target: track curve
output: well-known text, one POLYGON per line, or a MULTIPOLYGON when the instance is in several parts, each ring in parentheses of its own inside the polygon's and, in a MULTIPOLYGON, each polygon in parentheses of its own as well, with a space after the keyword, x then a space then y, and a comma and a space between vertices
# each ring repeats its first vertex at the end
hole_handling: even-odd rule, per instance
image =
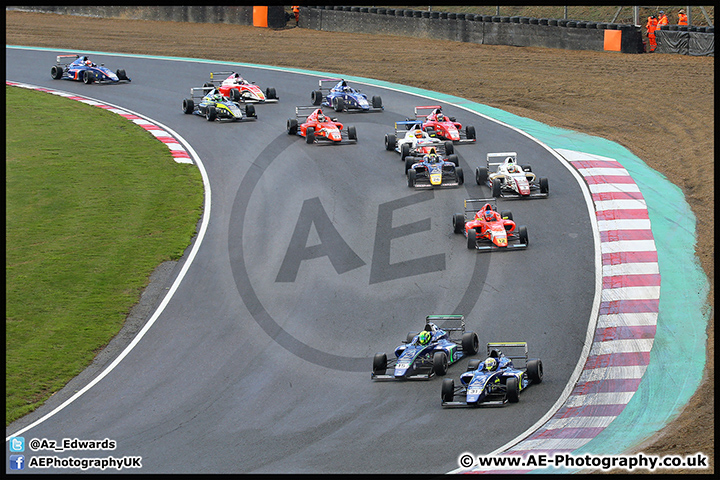
MULTIPOLYGON (((416 192, 407 188, 398 155, 383 149, 382 137, 427 99, 375 86, 360 86, 368 94, 381 94, 386 108, 382 113, 337 115, 344 123, 358 126, 358 145, 313 147, 283 130, 296 105, 307 105, 320 76, 230 64, 97 54, 92 58, 113 68, 126 68, 132 84, 104 86, 50 80, 49 69, 59 51, 6 49, 7 78, 91 96, 141 113, 172 127, 191 144, 204 163, 213 195, 207 236, 177 293, 150 331, 115 371, 61 413, 25 434, 37 438, 112 438, 119 443, 113 455, 143 455, 143 472, 294 472, 392 472, 443 473, 455 468, 460 452, 488 453, 532 426, 557 401, 580 358, 593 299, 595 277, 590 219, 574 176, 548 152, 524 135, 443 102, 445 112, 477 127, 479 143, 456 148, 465 172, 472 172, 488 152, 513 150, 551 181, 551 197, 530 202, 498 202, 530 230, 530 249, 501 255, 476 255, 452 231, 450 219, 467 197, 489 196, 489 191, 468 181, 461 189, 416 192), (441 410, 439 403, 440 383, 371 383, 369 376, 372 353, 391 350, 430 313, 462 313, 482 341, 525 340, 545 364, 546 379, 511 409, 469 411, 441 410), (281 99, 277 105, 259 105, 257 122, 220 125, 182 114, 180 106, 190 87, 202 85, 210 71, 235 69, 262 86, 275 86, 281 99), (294 266, 292 281, 277 281, 285 259, 294 266), (309 226, 300 249, 290 247, 294 231, 309 226), (315 258, 308 251, 317 245, 324 249, 315 258)), ((463 361, 448 372, 455 379, 467 363, 463 361)))

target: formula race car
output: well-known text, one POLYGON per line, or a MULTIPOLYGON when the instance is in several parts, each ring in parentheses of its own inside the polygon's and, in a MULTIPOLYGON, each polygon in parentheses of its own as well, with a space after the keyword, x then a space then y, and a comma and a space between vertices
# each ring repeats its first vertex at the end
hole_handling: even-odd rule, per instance
POLYGON ((395 123, 395 129, 394 133, 385 135, 385 149, 391 151, 393 150, 399 153, 401 161, 405 161, 406 157, 410 155, 415 156, 421 156, 429 153, 433 149, 438 153, 444 155, 450 155, 454 153, 454 144, 450 141, 444 141, 426 132, 418 122, 410 121, 399 121, 395 123))
POLYGON ((437 137, 457 143, 476 143, 476 132, 474 126, 467 126, 463 129, 462 123, 456 121, 455 117, 450 117, 443 115, 441 105, 434 105, 432 106, 416 106, 414 110, 415 114, 415 121, 420 121, 425 130, 432 134, 434 132, 437 137))
POLYGON ((513 220, 512 212, 506 210, 498 214, 495 199, 465 199, 465 212, 453 214, 453 225, 454 233, 458 234, 463 233, 467 239, 467 248, 482 251, 488 251, 524 249, 528 246, 527 226, 517 226, 513 220))
POLYGON ((81 81, 86 84, 96 83, 108 83, 131 82, 124 69, 119 69, 114 73, 102 64, 98 65, 89 60, 87 56, 82 56, 77 55, 58 55, 56 59, 56 64, 51 69, 51 77, 54 79, 63 79, 81 81))
POLYGON ((475 355, 479 348, 479 341, 476 333, 465 330, 464 315, 430 315, 426 317, 424 329, 418 333, 409 333, 405 342, 396 348, 394 354, 395 358, 388 360, 386 353, 377 353, 374 357, 371 378, 376 380, 399 379, 428 379, 435 375, 444 376, 449 366, 464 357, 475 355))
POLYGON ((384 109, 380 96, 373 96, 370 102, 367 96, 359 90, 348 86, 345 80, 336 78, 334 79, 323 79, 319 80, 319 89, 312 92, 311 97, 313 105, 331 107, 337 112, 347 111, 351 110, 364 112, 375 111, 380 111, 384 109))
POLYGON ((287 133, 290 135, 297 135, 305 137, 307 144, 317 143, 321 141, 327 141, 333 144, 348 143, 357 143, 357 135, 355 126, 348 126, 346 130, 343 124, 339 122, 336 118, 331 118, 325 115, 320 108, 296 106, 296 117, 287 120, 287 133))
POLYGON ((217 87, 221 94, 236 102, 255 103, 266 103, 277 102, 279 98, 274 87, 267 87, 264 93, 254 82, 250 83, 242 77, 237 72, 210 72, 210 81, 203 86, 208 87, 217 87))
POLYGON ((431 188, 446 187, 452 186, 456 187, 464 183, 463 169, 459 165, 459 158, 454 154, 444 158, 436 153, 435 149, 431 149, 431 152, 421 157, 407 156, 405 160, 405 168, 409 187, 427 187, 431 188))
POLYGON ((456 387, 453 379, 447 378, 443 379, 441 390, 442 407, 462 407, 501 406, 507 403, 517 403, 519 399, 519 393, 524 391, 529 385, 541 383, 543 378, 543 365, 540 359, 529 359, 527 342, 510 342, 508 343, 487 343, 487 360, 472 359, 468 364, 467 371, 460 375, 460 385, 456 387), (514 355, 506 355, 501 352, 500 348, 506 349, 514 355), (520 361, 521 365, 516 367, 514 361, 520 361))
POLYGON ((221 120, 222 121, 240 121, 253 120, 257 118, 254 106, 251 104, 242 107, 240 103, 235 102, 224 96, 215 87, 209 86, 204 87, 197 87, 191 88, 191 97, 183 100, 182 109, 185 114, 193 114, 203 116, 209 121, 221 120))
POLYGON ((487 153, 486 167, 476 167, 476 184, 481 185, 485 184, 491 188, 493 197, 535 198, 548 196, 549 190, 548 178, 536 177, 530 165, 518 165, 516 152, 487 153), (491 172, 491 167, 498 167, 495 172, 491 172), (493 161, 502 158, 502 162, 493 161))

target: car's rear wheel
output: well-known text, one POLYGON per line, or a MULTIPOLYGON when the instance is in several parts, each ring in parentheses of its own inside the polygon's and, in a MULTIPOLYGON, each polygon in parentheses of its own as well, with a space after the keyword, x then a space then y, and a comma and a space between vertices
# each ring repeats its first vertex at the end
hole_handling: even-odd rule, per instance
POLYGON ((411 343, 416 335, 418 335, 419 332, 408 332, 405 343, 411 343))
POLYGON ((464 214, 460 213, 457 213, 453 215, 453 230, 455 234, 459 234, 462 233, 465 227, 465 219, 464 214))
POLYGON ((540 189, 541 193, 549 193, 549 182, 547 178, 543 177, 541 177, 539 182, 540 184, 540 189))
POLYGON ((441 398, 443 402, 452 402, 454 397, 454 380, 450 378, 445 378, 442 383, 441 390, 441 398))
POLYGON ((473 126, 466 126, 466 136, 468 139, 475 140, 476 138, 476 134, 475 127, 473 126))
POLYGON ((407 174, 408 172, 411 168, 414 163, 415 163, 416 157, 412 156, 409 156, 405 158, 405 173, 407 174))
POLYGON ((447 354, 443 351, 439 351, 434 353, 433 358, 433 364, 432 368, 434 373, 439 376, 443 376, 447 373, 448 367, 448 359, 447 354))
POLYGON ((373 108, 382 108, 383 106, 382 101, 380 96, 373 96, 372 99, 372 104, 373 108))
POLYGON ((485 184, 487 182, 488 174, 488 169, 485 167, 477 167, 476 170, 476 184, 481 185, 485 184))
POLYGON ((474 355, 478 352, 479 348, 479 340, 478 335, 474 332, 465 332, 462 337, 462 347, 464 355, 474 355))
POLYGON ((410 151, 410 145, 407 143, 403 143, 401 146, 400 151, 401 155, 399 160, 404 161, 407 156, 409 155, 410 151))
POLYGON ((463 185, 464 183, 464 174, 462 168, 458 166, 456 169, 457 180, 459 185, 463 185))
POLYGON ((348 126, 348 137, 350 140, 354 140, 357 141, 357 137, 356 128, 355 126, 348 126))
POLYGON ((470 249, 475 249, 477 245, 477 233, 475 229, 469 229, 467 233, 467 248, 470 249))
POLYGON ((387 365, 387 355, 384 353, 375 353, 373 361, 373 373, 377 375, 382 375, 386 373, 387 365))
POLYGON ((120 81, 121 80, 126 80, 128 79, 126 73, 124 69, 118 69, 116 72, 116 74, 120 81))
POLYGON ((183 112, 186 114, 192 114, 194 110, 194 103, 192 99, 187 99, 187 98, 183 100, 183 112))
POLYGON ((511 211, 502 211, 500 214, 503 219, 513 220, 513 215, 511 211))
POLYGON ((297 133, 298 124, 297 120, 293 118, 289 118, 287 121, 287 130, 288 134, 293 135, 297 133))
POLYGON ((506 384, 506 398, 509 403, 517 403, 519 400, 519 386, 517 377, 512 377, 507 379, 506 384))
POLYGON ((233 88, 231 89, 230 90, 230 99, 234 102, 240 102, 241 98, 241 95, 238 89, 234 88, 233 88))
POLYGON ((457 168, 459 165, 459 159, 458 155, 454 154, 448 155, 447 160, 447 161, 452 162, 457 168))
POLYGON ((322 102, 323 96, 321 91, 313 91, 312 93, 311 91, 311 96, 312 104, 316 106, 320 105, 322 102))
POLYGON ((51 77, 54 79, 61 79, 63 74, 63 68, 59 66, 55 66, 51 67, 51 77))
POLYGON ((246 104, 245 113, 246 117, 248 117, 257 118, 256 109, 255 111, 255 106, 251 104, 247 105, 246 104))
POLYGON ((279 98, 277 96, 276 89, 273 87, 268 87, 266 90, 265 95, 267 99, 275 99, 279 98))
POLYGON ((520 226, 518 230, 519 237, 520 243, 527 245, 529 244, 529 240, 526 226, 520 226))
POLYGON ((314 127, 308 127, 306 130, 306 143, 309 144, 313 144, 315 140, 315 131, 314 127))
POLYGON ((452 155, 454 152, 454 143, 453 145, 452 141, 445 141, 444 143, 446 156, 447 155, 452 155))
POLYGON ((539 359, 530 359, 527 364, 527 373, 530 380, 534 383, 541 383, 544 375, 542 361, 539 359))
POLYGON ((397 141, 395 134, 386 134, 385 137, 385 146, 386 150, 391 151, 395 148, 397 141))
POLYGON ((478 369, 483 361, 479 359, 474 359, 469 361, 467 367, 467 371, 474 371, 478 369))

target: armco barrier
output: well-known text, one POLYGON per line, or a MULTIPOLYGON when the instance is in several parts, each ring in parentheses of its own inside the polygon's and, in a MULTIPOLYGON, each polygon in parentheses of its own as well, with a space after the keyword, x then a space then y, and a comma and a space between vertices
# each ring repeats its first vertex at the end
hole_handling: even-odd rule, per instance
POLYGON ((600 24, 563 19, 531 19, 527 17, 496 16, 423 11, 404 9, 371 8, 363 9, 352 7, 324 6, 307 6, 300 9, 300 27, 317 30, 357 33, 395 35, 409 37, 436 39, 492 45, 528 46, 580 50, 607 51, 606 45, 619 45, 610 49, 627 53, 643 53, 643 48, 641 28, 633 25, 600 24), (613 41, 609 43, 606 39, 608 30, 620 31, 612 35, 613 41))

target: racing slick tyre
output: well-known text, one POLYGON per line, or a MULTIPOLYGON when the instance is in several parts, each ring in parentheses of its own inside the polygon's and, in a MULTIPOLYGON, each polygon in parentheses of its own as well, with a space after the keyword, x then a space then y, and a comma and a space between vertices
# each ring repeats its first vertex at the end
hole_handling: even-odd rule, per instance
POLYGON ((530 359, 527 363, 527 373, 529 378, 531 382, 537 384, 541 383, 544 375, 542 361, 539 359, 530 359))
POLYGON ((124 69, 118 69, 116 72, 116 74, 120 81, 121 80, 128 80, 128 78, 124 69))
POLYGON ((432 127, 429 126, 425 128, 427 134, 431 137, 435 137, 436 135, 435 129, 432 127))
POLYGON ((216 86, 211 82, 206 82, 203 84, 203 88, 213 88, 216 86))
POLYGON ((464 183, 464 174, 462 168, 458 166, 455 170, 456 171, 457 181, 458 185, 463 185, 464 183))
POLYGON ((85 70, 82 75, 82 79, 85 84, 92 84, 94 80, 94 75, 91 71, 87 70, 85 70))
POLYGON ((373 360, 373 373, 377 375, 383 375, 386 373, 387 365, 387 355, 384 353, 375 353, 373 360))
POLYGON ((372 105, 373 108, 377 108, 379 109, 383 108, 383 106, 382 101, 380 96, 373 96, 371 101, 372 105))
POLYGON ((254 105, 251 104, 246 106, 245 111, 245 115, 246 117, 250 117, 257 118, 257 114, 254 105))
POLYGON ((461 342, 464 355, 469 355, 469 356, 477 354, 479 347, 479 340, 478 335, 474 332, 465 332, 462 337, 462 341, 461 342))
POLYGON ((492 184, 492 196, 496 198, 500 197, 501 195, 501 183, 500 179, 493 179, 492 184))
POLYGON ((447 373, 448 367, 448 359, 447 354, 443 351, 434 352, 433 359, 432 369, 435 374, 439 376, 443 376, 447 373))
POLYGON ((521 165, 521 167, 522 171, 527 172, 532 172, 532 167, 529 165, 521 165))
POLYGON ((477 167, 475 173, 476 180, 476 184, 481 185, 485 184, 487 182, 488 176, 488 169, 485 167, 477 167))
POLYGON ((467 367, 467 371, 473 371, 478 369, 483 361, 480 359, 474 359, 469 361, 467 367))
POLYGON ((337 112, 341 112, 346 109, 345 108, 345 103, 344 99, 337 97, 336 96, 333 100, 333 109, 337 112))
POLYGON ((292 135, 297 134, 298 124, 297 119, 291 118, 287 120, 287 131, 289 135, 292 135))
POLYGON ((183 112, 186 114, 192 114, 194 110, 194 101, 191 99, 187 99, 187 98, 183 100, 183 112))
POLYGON ((320 105, 322 102, 323 96, 321 91, 313 91, 311 94, 311 98, 313 105, 318 106, 316 105, 320 105))
POLYGON ((526 226, 520 226, 518 230, 519 239, 521 244, 529 245, 529 241, 528 237, 527 228, 526 226))
POLYGON ((507 379, 506 384, 506 398, 509 403, 517 403, 519 400, 519 385, 517 377, 512 377, 507 379))
POLYGON ((273 87, 267 87, 265 93, 266 99, 278 99, 276 91, 277 90, 273 87))
POLYGON ((395 134, 386 134, 385 137, 385 146, 386 150, 390 151, 394 150, 395 147, 397 143, 397 140, 395 134))
POLYGON ((416 183, 416 171, 413 169, 411 169, 407 171, 407 181, 408 187, 414 187, 416 183))
POLYGON ((452 402, 454 397, 454 380, 450 378, 445 378, 442 383, 441 390, 441 396, 442 402, 452 402))
POLYGON ((541 177, 539 181, 541 194, 542 193, 549 193, 549 183, 547 178, 545 177, 541 177))
POLYGON ((405 143, 401 145, 400 152, 400 160, 405 162, 405 158, 409 155, 410 151, 410 145, 406 143, 405 143))
POLYGON ((351 140, 357 141, 357 137, 356 128, 355 126, 348 126, 348 131, 347 129, 348 135, 348 139, 351 140))
POLYGON ((206 113, 206 118, 208 121, 212 121, 216 120, 217 116, 217 111, 215 107, 213 106, 209 106, 206 113))
POLYGON ((459 159, 457 155, 455 154, 448 155, 447 160, 447 161, 451 162, 457 167, 459 167, 459 159))
POLYGON ((306 144, 310 144, 314 143, 315 139, 315 131, 314 127, 308 127, 306 130, 306 144))
POLYGON ((413 156, 409 156, 405 158, 405 169, 404 169, 407 176, 408 170, 410 170, 412 166, 415 162, 417 158, 413 156))
POLYGON ((454 153, 454 143, 453 145, 452 141, 445 141, 444 143, 445 149, 445 153, 446 155, 450 155, 454 153))
POLYGON ((453 215, 452 223, 453 225, 453 230, 455 234, 463 233, 465 226, 465 218, 463 213, 457 213, 453 215))
POLYGON ((411 343, 413 340, 415 336, 419 334, 419 332, 409 332, 406 337, 406 339, 405 343, 411 343))
POLYGON ((230 99, 234 102, 240 102, 241 100, 241 96, 239 90, 234 88, 230 90, 230 99))
POLYGON ((501 214, 501 218, 511 220, 513 220, 513 215, 511 211, 502 211, 501 214))
POLYGON ((474 140, 476 139, 476 134, 475 127, 473 126, 466 126, 466 135, 467 139, 474 140))
POLYGON ((475 229, 470 229, 467 233, 467 248, 472 250, 476 248, 477 244, 477 233, 475 229))
POLYGON ((63 68, 59 66, 55 66, 51 67, 51 77, 56 80, 62 78, 63 70, 63 68))

